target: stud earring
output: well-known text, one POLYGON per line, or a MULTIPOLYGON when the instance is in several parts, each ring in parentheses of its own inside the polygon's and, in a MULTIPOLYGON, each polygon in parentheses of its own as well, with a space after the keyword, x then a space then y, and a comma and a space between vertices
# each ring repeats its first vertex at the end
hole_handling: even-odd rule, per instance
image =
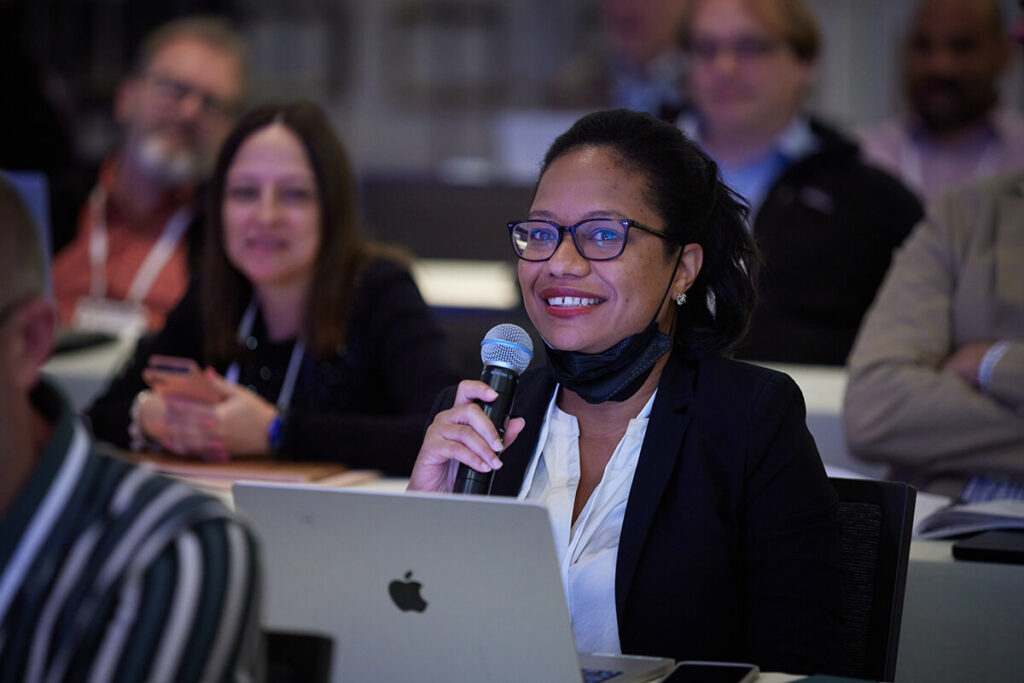
POLYGON ((675 301, 678 306, 684 305, 687 299, 685 292, 679 292, 675 297, 675 301))

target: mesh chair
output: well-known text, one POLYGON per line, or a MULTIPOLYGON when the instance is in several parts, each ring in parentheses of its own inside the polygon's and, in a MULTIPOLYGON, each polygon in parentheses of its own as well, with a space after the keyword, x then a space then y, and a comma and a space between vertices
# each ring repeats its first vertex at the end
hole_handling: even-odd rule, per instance
POLYGON ((915 489, 907 484, 887 481, 832 478, 831 482, 839 498, 842 561, 845 569, 843 603, 843 648, 840 675, 879 681, 894 681, 916 494, 915 489))

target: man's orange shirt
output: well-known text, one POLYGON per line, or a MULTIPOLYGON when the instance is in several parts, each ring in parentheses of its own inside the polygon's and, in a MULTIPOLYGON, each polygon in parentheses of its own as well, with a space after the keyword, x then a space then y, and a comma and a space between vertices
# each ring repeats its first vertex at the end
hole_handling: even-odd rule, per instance
MULTIPOLYGON (((106 266, 106 298, 120 300, 125 298, 136 275, 174 213, 194 199, 193 189, 169 193, 159 204, 156 210, 141 218, 130 216, 126 209, 116 201, 116 159, 107 159, 101 170, 98 183, 107 193, 106 216, 108 251, 106 266)), ((78 230, 75 239, 58 253, 53 264, 54 291, 61 323, 69 324, 80 299, 90 295, 92 275, 89 254, 90 236, 92 225, 92 208, 88 200, 79 214, 78 230)), ((187 233, 177 243, 172 254, 143 300, 147 313, 149 331, 161 329, 167 315, 183 294, 188 284, 187 233)))

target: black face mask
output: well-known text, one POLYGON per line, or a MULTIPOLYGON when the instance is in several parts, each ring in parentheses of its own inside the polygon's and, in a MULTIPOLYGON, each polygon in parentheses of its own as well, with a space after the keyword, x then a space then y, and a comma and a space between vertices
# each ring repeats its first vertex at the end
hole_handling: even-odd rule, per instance
POLYGON ((549 364, 555 377, 560 384, 573 391, 589 403, 598 404, 607 401, 622 401, 633 395, 648 378, 657 360, 671 348, 672 342, 669 336, 659 330, 656 321, 652 321, 645 330, 627 337, 603 352, 591 354, 555 349, 546 344, 549 364))
MULTIPOLYGON (((622 401, 632 396, 649 377, 657 360, 672 348, 672 339, 658 329, 657 316, 662 307, 660 303, 646 329, 623 339, 605 351, 593 354, 555 349, 545 342, 550 367, 558 383, 575 392, 590 404, 598 404, 607 401, 622 401)), ((662 296, 663 302, 673 281, 671 277, 662 296)), ((673 279, 682 257, 681 249, 673 272, 673 279)))

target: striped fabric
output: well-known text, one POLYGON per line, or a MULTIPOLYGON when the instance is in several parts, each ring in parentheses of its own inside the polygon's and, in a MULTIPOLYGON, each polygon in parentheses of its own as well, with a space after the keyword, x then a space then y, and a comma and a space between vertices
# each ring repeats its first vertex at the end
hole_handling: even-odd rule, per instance
POLYGON ((53 436, 24 489, 0 523, 0 681, 245 681, 259 678, 258 561, 254 538, 219 502, 184 485, 92 450, 84 430, 75 423, 63 399, 43 382, 32 396, 38 410, 55 420, 53 436))

